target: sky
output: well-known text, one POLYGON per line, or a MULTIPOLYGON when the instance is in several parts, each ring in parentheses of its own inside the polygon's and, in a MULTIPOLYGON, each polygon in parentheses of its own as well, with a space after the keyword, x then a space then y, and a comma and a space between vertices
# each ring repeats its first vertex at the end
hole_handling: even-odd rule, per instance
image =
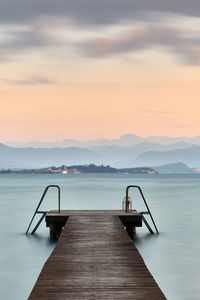
POLYGON ((116 138, 124 134, 130 133, 142 136, 162 135, 173 136, 194 136, 200 134, 200 0, 170 0, 166 1, 156 0, 20 0, 0 0, 0 142, 13 141, 23 142, 32 140, 51 141, 73 138, 82 140, 101 137, 116 138))

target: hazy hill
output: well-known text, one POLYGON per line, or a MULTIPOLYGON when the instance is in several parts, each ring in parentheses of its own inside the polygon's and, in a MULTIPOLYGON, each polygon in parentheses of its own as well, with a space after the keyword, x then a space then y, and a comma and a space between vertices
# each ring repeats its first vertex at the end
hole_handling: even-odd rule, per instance
POLYGON ((39 168, 51 165, 59 166, 60 165, 65 164, 69 165, 88 164, 92 163, 110 165, 117 168, 144 167, 145 166, 150 167, 172 163, 176 163, 178 161, 185 163, 191 167, 200 167, 200 145, 192 146, 184 142, 175 143, 168 145, 163 145, 155 143, 143 142, 130 147, 111 145, 98 146, 87 148, 74 147, 60 148, 34 148, 30 147, 24 148, 18 148, 7 146, 3 144, 0 144, 0 169, 13 168, 39 168))
POLYGON ((185 164, 181 163, 173 163, 171 164, 163 165, 154 167, 154 170, 161 174, 193 174, 197 173, 194 169, 190 168, 185 164))
POLYGON ((49 142, 33 141, 27 143, 23 143, 9 142, 7 144, 14 147, 23 147, 46 148, 53 148, 60 147, 58 148, 75 147, 79 147, 84 148, 104 146, 109 146, 113 145, 123 147, 128 147, 142 143, 146 142, 149 143, 165 145, 166 146, 171 144, 183 142, 189 144, 196 144, 200 145, 200 135, 195 137, 179 137, 173 138, 175 137, 157 136, 152 136, 144 138, 138 136, 133 134, 127 134, 115 139, 107 139, 103 138, 99 139, 93 139, 84 141, 80 141, 73 139, 66 139, 62 141, 49 142))
POLYGON ((6 143, 11 146, 18 147, 30 147, 39 148, 37 147, 51 148, 60 147, 58 148, 73 147, 79 147, 83 148, 103 146, 109 145, 126 146, 126 147, 134 145, 143 141, 143 139, 138 136, 132 134, 122 135, 119 139, 105 139, 107 138, 93 139, 84 141, 80 141, 73 139, 65 139, 62 141, 49 142, 33 141, 26 143, 21 143, 11 142, 13 141, 6 143))
POLYGON ((190 167, 196 167, 200 166, 200 146, 193 146, 191 147, 182 149, 178 149, 169 151, 162 151, 164 152, 156 151, 151 151, 145 152, 139 155, 136 159, 131 162, 132 165, 137 166, 151 166, 162 165, 171 163, 175 163, 178 161, 180 161, 186 164, 190 167))
POLYGON ((109 146, 91 147, 93 148, 89 148, 94 151, 104 158, 104 163, 111 164, 116 167, 129 167, 129 163, 136 159, 138 155, 148 151, 167 151, 176 149, 180 149, 190 147, 190 145, 186 143, 183 142, 179 143, 175 143, 167 146, 154 143, 143 142, 136 145, 129 147, 109 146))
POLYGON ((10 147, 0 144, 0 169, 5 168, 38 168, 47 166, 51 165, 72 164, 76 163, 78 164, 95 163, 99 163, 99 161, 103 160, 101 156, 93 151, 87 149, 83 149, 74 147, 64 148, 50 148, 52 149, 40 148, 36 149, 32 148, 16 148, 10 147))

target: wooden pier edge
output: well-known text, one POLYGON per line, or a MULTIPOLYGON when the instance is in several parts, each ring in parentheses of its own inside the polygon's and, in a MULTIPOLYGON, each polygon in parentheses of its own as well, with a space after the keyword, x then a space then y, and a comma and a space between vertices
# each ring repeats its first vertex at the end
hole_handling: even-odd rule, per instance
POLYGON ((72 300, 90 300, 96 299, 101 300, 150 299, 155 300, 166 299, 166 298, 147 268, 140 254, 125 230, 123 224, 118 215, 86 212, 82 214, 75 214, 70 215, 55 248, 50 256, 47 260, 37 280, 28 300, 72 300))

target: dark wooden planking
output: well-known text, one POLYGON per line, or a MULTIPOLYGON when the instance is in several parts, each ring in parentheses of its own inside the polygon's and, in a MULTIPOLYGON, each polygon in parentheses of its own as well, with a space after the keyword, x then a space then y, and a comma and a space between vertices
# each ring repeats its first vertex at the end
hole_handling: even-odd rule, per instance
POLYGON ((99 213, 94 213, 75 214, 69 218, 54 250, 45 264, 41 273, 30 295, 29 300, 58 300, 72 300, 97 299, 102 300, 147 299, 166 299, 150 273, 146 267, 138 251, 128 236, 118 216, 109 214, 99 213))
MULTIPOLYGON (((60 213, 56 210, 52 210, 48 212, 49 217, 50 216, 57 216, 61 214, 61 215, 66 216, 74 216, 81 215, 79 216, 90 215, 97 215, 101 216, 104 215, 104 216, 111 215, 115 215, 117 216, 122 215, 126 216, 128 214, 123 210, 61 210, 60 213)), ((132 210, 130 214, 139 214, 136 210, 132 210)))
POLYGON ((130 223, 134 223, 135 228, 136 227, 141 227, 142 225, 142 215, 135 210, 132 210, 128 215, 125 211, 121 210, 61 210, 60 212, 51 210, 53 211, 48 212, 48 213, 45 218, 47 227, 49 227, 49 223, 52 222, 61 223, 64 227, 64 225, 68 219, 69 216, 75 216, 94 215, 95 213, 96 217, 102 215, 108 216, 106 215, 112 215, 119 216, 122 222, 127 224, 130 223))
POLYGON ((143 291, 139 288, 130 289, 124 290, 126 289, 108 289, 106 290, 102 288, 103 289, 92 289, 92 288, 89 290, 80 289, 76 290, 69 290, 66 292, 62 292, 58 293, 56 292, 48 293, 48 298, 47 297, 47 293, 45 292, 39 292, 30 297, 29 300, 37 300, 39 299, 44 300, 49 299, 47 300, 67 300, 71 299, 76 300, 80 299, 81 300, 114 300, 112 299, 119 300, 146 300, 151 299, 156 300, 167 299, 162 297, 155 289, 145 289, 145 291, 143 291))

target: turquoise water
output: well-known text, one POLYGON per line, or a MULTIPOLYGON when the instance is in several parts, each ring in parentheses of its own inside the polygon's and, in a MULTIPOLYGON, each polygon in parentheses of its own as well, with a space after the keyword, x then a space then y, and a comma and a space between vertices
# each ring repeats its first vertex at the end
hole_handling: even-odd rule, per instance
MULTIPOLYGON (((141 185, 161 235, 150 235, 145 227, 137 229, 137 238, 135 242, 149 269, 168 299, 176 300, 193 299, 199 299, 200 291, 200 223, 199 219, 200 207, 200 175, 117 175, 31 175, 7 174, 9 175, 0 175, 0 206, 1 210, 0 227, 0 299, 13 300, 23 300, 27 299, 43 265, 56 244, 49 239, 49 233, 43 222, 35 236, 24 234, 37 204, 46 185, 58 183, 61 187, 61 208, 66 209, 119 209, 125 194, 125 187, 130 184, 141 185)), ((42 209, 57 209, 57 196, 56 191, 49 191, 42 209)), ((133 199, 133 206, 139 210, 144 208, 138 194, 135 192, 130 195, 133 199)))

